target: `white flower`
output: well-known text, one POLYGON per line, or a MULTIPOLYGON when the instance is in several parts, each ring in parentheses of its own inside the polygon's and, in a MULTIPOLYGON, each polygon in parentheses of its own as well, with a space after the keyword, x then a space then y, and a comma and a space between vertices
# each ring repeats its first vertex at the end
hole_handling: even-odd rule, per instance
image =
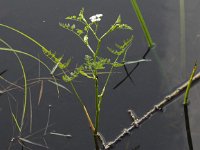
POLYGON ((92 22, 97 22, 101 21, 101 16, 102 18, 103 14, 98 14, 94 15, 89 18, 91 21, 92 22))
POLYGON ((103 14, 96 14, 96 17, 100 18, 101 16, 102 18, 103 14))

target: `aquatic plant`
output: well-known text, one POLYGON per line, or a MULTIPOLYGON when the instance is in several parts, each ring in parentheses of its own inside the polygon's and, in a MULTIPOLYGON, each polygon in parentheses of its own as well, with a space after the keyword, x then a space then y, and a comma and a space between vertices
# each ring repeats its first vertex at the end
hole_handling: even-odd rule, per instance
MULTIPOLYGON (((23 106, 22 105, 21 121, 19 118, 17 113, 15 114, 11 105, 11 103, 9 97, 8 98, 9 106, 13 124, 13 136, 10 142, 8 149, 9 150, 15 142, 19 143, 22 147, 26 147, 26 143, 34 145, 39 147, 43 147, 47 148, 47 146, 37 143, 33 142, 27 138, 32 136, 33 135, 25 136, 24 138, 23 134, 24 128, 25 130, 24 123, 29 121, 30 129, 30 133, 32 133, 32 117, 30 114, 30 118, 28 120, 27 114, 28 108, 29 110, 31 115, 32 114, 31 101, 30 102, 30 107, 29 109, 28 107, 28 86, 33 85, 39 81, 34 81, 29 83, 26 73, 24 65, 20 57, 20 54, 27 56, 41 63, 47 70, 51 71, 47 65, 42 61, 36 57, 28 53, 24 52, 21 50, 17 50, 12 48, 7 42, 2 39, 0 39, 0 43, 3 43, 3 47, 0 47, 0 51, 8 52, 10 53, 14 53, 17 58, 19 63, 22 70, 24 85, 22 86, 20 86, 7 80, 1 76, 3 74, 8 70, 1 71, 0 78, 1 79, 5 81, 11 85, 15 87, 10 89, 3 89, 5 90, 1 91, 1 94, 8 93, 9 96, 13 97, 13 96, 9 91, 16 89, 20 89, 24 91, 24 99, 22 104, 23 106), (14 130, 15 126, 18 132, 17 137, 14 137, 14 130)), ((31 95, 30 93, 29 91, 29 95, 31 95)))
POLYGON ((193 146, 191 133, 189 120, 188 109, 188 102, 189 104, 188 99, 189 93, 191 86, 195 73, 197 69, 197 65, 196 62, 193 68, 192 72, 190 76, 190 79, 189 79, 187 87, 185 92, 183 106, 184 104, 184 108, 185 122, 186 130, 187 134, 187 138, 189 147, 189 150, 193 150, 193 146))
POLYGON ((75 34, 85 45, 88 49, 92 55, 85 55, 85 62, 74 70, 75 71, 68 74, 64 73, 62 77, 64 81, 71 84, 76 95, 85 112, 89 122, 92 130, 94 134, 96 149, 99 149, 98 144, 97 137, 99 129, 100 115, 101 106, 103 99, 104 94, 108 83, 114 68, 122 67, 126 64, 131 64, 140 62, 145 61, 150 61, 144 59, 136 61, 126 61, 126 55, 128 50, 131 45, 133 40, 133 36, 125 40, 120 44, 115 44, 115 48, 106 47, 107 49, 114 58, 115 59, 111 60, 111 56, 106 58, 101 56, 101 46, 103 41, 106 36, 113 32, 117 30, 132 30, 132 27, 126 24, 123 24, 120 16, 119 15, 114 24, 103 34, 100 37, 97 33, 100 21, 103 16, 102 14, 97 14, 91 17, 89 23, 84 16, 84 10, 83 8, 77 16, 72 16, 66 17, 66 21, 74 21, 83 25, 83 29, 76 28, 76 24, 70 24, 60 23, 61 27, 75 34), (96 104, 95 108, 96 114, 94 124, 91 118, 88 113, 85 109, 86 109, 83 101, 78 94, 72 82, 76 78, 80 75, 92 80, 93 80, 95 89, 95 104, 96 104), (100 73, 107 68, 109 69, 107 76, 102 89, 100 89, 99 78, 100 73), (98 43, 94 49, 90 44, 90 39, 89 32, 91 32, 98 43))
MULTIPOLYGON (((105 57, 101 56, 102 52, 101 48, 103 43, 104 38, 113 32, 119 30, 127 30, 131 31, 132 27, 128 25, 123 23, 120 14, 114 23, 104 34, 98 35, 99 22, 100 22, 103 16, 102 14, 97 14, 91 17, 87 20, 84 15, 84 9, 81 9, 77 16, 70 16, 66 17, 66 20, 76 22, 72 24, 68 23, 60 23, 59 26, 71 32, 77 36, 89 50, 90 54, 85 55, 84 62, 83 64, 75 68, 74 71, 68 72, 67 69, 71 62, 70 58, 63 63, 63 56, 59 57, 54 53, 46 48, 41 44, 26 34, 12 27, 6 25, 0 24, 2 26, 12 30, 22 35, 33 42, 40 47, 47 58, 48 58, 55 64, 52 70, 49 71, 52 76, 58 68, 62 71, 62 78, 65 82, 70 84, 74 93, 76 96, 87 118, 92 131, 94 135, 94 139, 96 147, 96 149, 99 149, 98 140, 99 136, 98 135, 99 130, 100 114, 101 106, 103 99, 104 94, 106 90, 110 77, 113 72, 114 68, 123 67, 123 66, 140 62, 151 61, 149 60, 143 59, 135 61, 126 61, 126 56, 127 52, 133 41, 133 35, 119 43, 115 43, 115 48, 107 47, 107 49, 110 53, 111 56, 105 57), (90 115, 82 99, 72 81, 80 76, 86 77, 94 82, 95 100, 95 117, 94 122, 90 115), (97 46, 93 48, 90 44, 90 41, 92 38, 89 33, 93 33, 92 34, 97 42, 97 46), (103 74, 103 75, 107 76, 101 89, 100 87, 99 76, 103 74), (77 23, 78 23, 84 26, 81 28, 77 28, 77 23), (103 73, 105 69, 109 73, 103 73)), ((4 49, 9 51, 18 52, 17 50, 8 49, 4 48, 4 49)), ((16 123, 16 126, 20 129, 15 117, 13 116, 16 123)), ((59 86, 59 83, 53 82, 58 86, 59 86)))

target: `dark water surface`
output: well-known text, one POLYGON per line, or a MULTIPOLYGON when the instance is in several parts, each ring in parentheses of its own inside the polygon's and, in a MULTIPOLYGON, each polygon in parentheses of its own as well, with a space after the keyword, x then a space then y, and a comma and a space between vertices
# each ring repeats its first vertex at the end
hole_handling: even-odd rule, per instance
MULTIPOLYGON (((199 64, 200 56, 200 22, 199 17, 200 9, 200 3, 198 0, 186 1, 186 58, 181 58, 179 35, 180 28, 179 23, 179 1, 169 0, 144 0, 138 2, 140 6, 151 33, 153 39, 157 46, 154 52, 149 53, 148 58, 153 60, 150 62, 141 64, 132 76, 134 80, 134 86, 128 79, 116 90, 111 89, 125 76, 124 69, 115 70, 122 73, 114 74, 111 79, 102 105, 100 121, 100 131, 104 136, 107 141, 114 139, 124 128, 129 126, 131 122, 127 112, 128 109, 134 109, 138 116, 140 117, 162 99, 166 95, 171 92, 188 78, 196 59, 199 64), (181 63, 185 60, 185 65, 181 63)), ((114 45, 115 41, 119 41, 133 34, 135 39, 133 44, 128 53, 127 60, 135 60, 140 59, 145 52, 147 48, 146 42, 139 24, 130 4, 129 0, 125 1, 115 0, 89 0, 85 1, 77 0, 23 0, 19 1, 7 0, 0 0, 0 23, 6 24, 16 28, 24 32, 33 37, 50 49, 60 55, 64 54, 66 58, 73 57, 71 69, 82 61, 87 50, 76 36, 58 26, 58 22, 65 22, 65 17, 71 15, 78 14, 79 10, 84 6, 86 18, 101 12, 104 15, 100 24, 101 33, 107 30, 120 14, 124 23, 131 25, 134 29, 132 33, 126 31, 115 33, 104 41, 105 47, 114 45)), ((51 126, 47 132, 53 131, 64 134, 71 134, 72 138, 66 138, 59 136, 48 135, 46 138, 47 143, 51 150, 94 150, 93 138, 86 119, 78 102, 73 95, 62 89, 58 99, 55 86, 47 81, 44 84, 44 92, 39 106, 37 106, 40 88, 40 84, 31 87, 32 102, 33 108, 33 132, 37 131, 45 127, 47 121, 48 111, 48 105, 52 105, 50 121, 51 126)), ((182 103, 183 97, 179 97, 175 102, 153 117, 138 129, 133 131, 130 136, 122 140, 114 149, 119 150, 132 150, 138 146, 140 150, 187 150, 188 148, 184 123, 184 119, 182 103)), ((16 101, 10 96, 4 94, 0 96, 0 150, 8 149, 9 141, 13 135, 11 117, 8 100, 10 100, 14 112, 16 112, 15 106, 19 104, 19 111, 23 100, 23 92, 19 90, 13 90, 9 93, 15 97, 16 101)), ((17 34, 1 27, 0 30, 0 37, 9 43, 13 48, 25 51, 39 57, 46 62, 48 62, 43 55, 40 49, 28 40, 17 34)), ((199 149, 200 145, 198 141, 200 134, 199 122, 200 118, 199 112, 200 96, 199 91, 200 85, 196 85, 191 91, 189 109, 192 134, 194 142, 194 149, 199 149)), ((5 52, 0 52, 0 72, 7 68, 8 70, 3 76, 8 80, 13 82, 22 77, 20 66, 17 62, 15 55, 5 52)), ((94 105, 93 83, 84 78, 80 78, 76 80, 75 84, 86 105, 92 117, 95 114, 94 105)), ((26 57, 22 57, 27 73, 28 79, 30 79, 38 77, 38 62, 32 60, 26 57)), ((33 136, 30 140, 42 143, 41 134, 33 136)), ((40 72, 41 77, 49 76, 45 69, 41 69, 40 72)), ((10 85, 1 80, 1 89, 5 88, 10 85)), ((23 134, 28 136, 28 122, 25 122, 27 131, 23 134)), ((12 150, 20 149, 19 145, 16 144, 12 150)), ((35 146, 31 148, 35 150, 44 149, 35 146)), ((21 80, 17 83, 22 84, 24 80, 21 80)), ((128 69, 134 67, 130 65, 128 69)), ((49 65, 53 66, 49 61, 49 65)))

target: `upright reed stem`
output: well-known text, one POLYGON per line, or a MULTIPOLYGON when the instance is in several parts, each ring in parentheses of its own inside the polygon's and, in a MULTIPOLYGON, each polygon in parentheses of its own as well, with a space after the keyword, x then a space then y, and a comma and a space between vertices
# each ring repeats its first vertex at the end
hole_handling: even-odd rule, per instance
POLYGON ((184 75, 186 72, 186 65, 185 67, 186 63, 186 29, 185 14, 185 0, 180 0, 180 50, 181 62, 180 66, 181 64, 181 70, 183 70, 182 73, 182 77, 184 77, 184 75))

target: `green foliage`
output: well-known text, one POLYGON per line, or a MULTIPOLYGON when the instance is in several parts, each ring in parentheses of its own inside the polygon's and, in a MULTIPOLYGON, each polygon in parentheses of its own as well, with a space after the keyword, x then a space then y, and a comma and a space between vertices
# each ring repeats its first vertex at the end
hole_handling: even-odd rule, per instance
POLYGON ((94 61, 94 60, 91 56, 87 55, 86 54, 85 59, 84 67, 89 69, 90 70, 94 71, 95 70, 105 69, 105 65, 110 64, 110 59, 107 58, 97 57, 97 61, 94 61))
POLYGON ((128 30, 132 30, 134 29, 130 26, 126 24, 123 24, 122 21, 121 16, 119 15, 114 25, 111 26, 111 30, 112 32, 116 30, 123 30, 124 29, 128 30))
POLYGON ((74 16, 69 16, 64 19, 68 20, 72 20, 83 23, 85 22, 84 13, 84 8, 82 8, 79 13, 78 16, 72 15, 74 16))
MULTIPOLYGON (((84 62, 72 71, 66 70, 66 68, 71 64, 71 58, 70 58, 63 62, 64 56, 58 56, 53 51, 49 50, 42 45, 31 37, 24 33, 18 30, 8 26, 0 24, 0 26, 6 27, 19 33, 25 37, 33 42, 41 48, 45 56, 51 60, 54 64, 53 69, 48 69, 53 76, 56 69, 60 69, 62 73, 62 78, 64 82, 70 83, 71 87, 79 102, 82 107, 85 114, 96 139, 99 126, 100 114, 101 105, 104 93, 106 89, 108 82, 115 67, 122 67, 125 63, 130 64, 134 63, 139 61, 131 61, 127 62, 125 61, 127 52, 131 45, 133 41, 133 35, 129 38, 124 40, 119 44, 115 43, 115 48, 106 47, 112 56, 107 57, 102 57, 101 52, 102 51, 101 47, 103 43, 104 38, 113 32, 119 30, 126 30, 130 31, 133 30, 131 26, 123 23, 120 14, 114 23, 105 31, 103 35, 98 35, 99 24, 103 15, 104 14, 97 14, 89 18, 91 20, 87 20, 84 15, 84 9, 81 9, 78 15, 69 16, 65 18, 68 22, 74 22, 72 23, 59 23, 59 26, 71 32, 77 36, 83 43, 88 49, 90 53, 85 55, 84 62), (73 84, 73 80, 80 76, 82 76, 94 81, 95 93, 95 102, 96 110, 95 119, 95 123, 93 124, 92 120, 88 112, 84 103, 73 84), (97 77, 105 70, 107 71, 106 78, 105 82, 101 82, 98 81, 101 80, 97 77), (97 41, 97 46, 91 46, 89 41, 93 38, 97 41), (99 86, 100 82, 103 86, 99 86), (103 87, 102 89, 99 87, 103 87)), ((69 91, 66 87, 61 84, 57 83, 56 78, 54 82, 50 82, 58 86, 56 87, 61 87, 69 91)), ((19 130, 21 129, 14 115, 13 118, 15 123, 19 130)), ((15 52, 22 53, 16 50, 12 50, 15 52)), ((39 59, 30 56, 37 60, 39 59)), ((11 49, 7 50, 8 51, 12 51, 11 49)), ((138 60, 141 61, 146 61, 144 60, 138 60)), ((29 54, 23 53, 27 55, 29 54)))
POLYGON ((115 55, 120 56, 126 52, 131 45, 133 40, 133 36, 132 35, 129 39, 125 40, 124 40, 122 45, 116 44, 118 43, 115 44, 116 48, 120 49, 118 50, 117 50, 107 47, 107 48, 109 51, 110 52, 115 55))
POLYGON ((57 64, 57 66, 61 69, 66 69, 69 65, 71 62, 71 58, 69 58, 66 62, 62 63, 61 61, 63 58, 63 56, 59 57, 56 56, 56 53, 52 53, 52 52, 44 48, 42 50, 44 54, 56 64, 57 64))
POLYGON ((119 58, 121 56, 123 56, 123 58, 121 62, 121 63, 114 61, 116 62, 114 62, 110 64, 114 67, 121 67, 123 66, 125 62, 126 54, 128 50, 131 45, 133 40, 133 36, 131 36, 131 37, 123 41, 123 43, 121 45, 116 43, 115 46, 117 49, 118 50, 114 49, 113 49, 109 47, 107 47, 108 51, 112 53, 112 54, 117 56, 119 58))
POLYGON ((62 76, 62 79, 66 82, 70 82, 76 78, 80 75, 81 75, 90 79, 94 79, 94 76, 91 76, 91 72, 92 73, 96 70, 100 70, 105 69, 105 65, 109 65, 110 63, 110 59, 106 58, 97 57, 97 61, 93 61, 95 60, 90 56, 89 55, 85 55, 85 60, 84 58, 85 62, 82 65, 76 68, 75 69, 74 71, 69 73, 69 75, 66 74, 62 76))
MULTIPOLYGON (((127 52, 133 41, 133 36, 123 41, 122 44, 115 44, 115 49, 108 47, 108 51, 113 55, 109 58, 105 58, 101 56, 101 47, 104 37, 117 30, 132 30, 132 27, 126 24, 122 23, 122 20, 120 14, 118 17, 115 22, 104 34, 100 36, 97 34, 99 25, 99 23, 103 14, 97 14, 93 16, 89 17, 90 21, 87 21, 84 16, 84 9, 81 9, 78 16, 72 16, 66 17, 66 20, 76 22, 71 24, 67 23, 60 23, 59 25, 63 28, 75 34, 87 47, 92 54, 93 55, 85 55, 84 62, 83 64, 76 68, 73 72, 69 73, 65 73, 62 77, 62 79, 66 82, 71 82, 80 75, 92 80, 94 80, 95 84, 95 98, 96 110, 94 132, 95 136, 97 134, 99 125, 99 118, 102 99, 103 96, 107 85, 114 68, 116 67, 120 67, 124 66, 126 55, 127 52), (99 82, 98 80, 99 70, 105 70, 106 68, 108 69, 109 67, 109 72, 102 90, 99 89, 99 82), (96 39, 97 43, 96 47, 94 48, 90 45, 90 41, 91 37, 96 39), (82 23, 80 24, 84 26, 81 28, 76 28, 78 25, 75 23, 82 23), (111 61, 111 59, 109 59, 115 57, 114 61, 111 61), (89 32, 91 32, 93 36, 93 37, 90 36, 89 32), (121 61, 120 63, 119 60, 120 56, 121 58, 122 56, 121 61)), ((75 89, 73 85, 72 86, 72 87, 80 103, 83 105, 83 102, 78 94, 75 89)), ((89 117, 88 121, 89 119, 90 126, 94 126, 89 117)))
MULTIPOLYGON (((101 43, 102 39, 109 34, 117 30, 121 30, 125 29, 128 30, 132 30, 132 27, 126 24, 123 24, 122 21, 121 16, 119 15, 114 24, 101 36, 97 36, 98 26, 98 24, 101 19, 102 18, 98 18, 98 15, 102 17, 103 16, 102 14, 98 14, 91 17, 89 18, 95 18, 96 16, 96 20, 93 20, 87 21, 84 16, 84 9, 81 9, 77 17, 76 15, 66 17, 65 19, 71 21, 72 21, 76 22, 72 24, 68 23, 59 23, 60 27, 61 27, 73 33, 80 38, 82 42, 86 45, 93 55, 85 55, 84 62, 83 64, 76 68, 73 72, 69 73, 65 73, 62 77, 63 80, 67 82, 71 82, 72 81, 80 75, 81 75, 90 79, 94 79, 95 77, 94 72, 98 73, 97 69, 98 70, 102 70, 106 68, 106 64, 108 66, 119 67, 123 66, 128 48, 130 47, 133 40, 133 36, 125 40, 124 40, 122 44, 115 44, 116 50, 108 47, 108 49, 118 60, 119 56, 123 56, 123 61, 122 63, 118 63, 116 59, 113 63, 109 58, 104 58, 99 55, 100 44, 96 46, 96 50, 90 46, 89 40, 93 37, 89 37, 89 31, 92 32, 98 43, 101 43), (81 28, 76 28, 76 23, 80 23, 84 26, 81 28), (94 25, 95 23, 95 27, 94 29, 94 25)), ((51 55, 48 54, 47 57, 52 56, 54 62, 56 63, 60 62, 61 58, 56 58, 54 54, 51 53, 51 55)))
POLYGON ((146 38, 147 44, 148 42, 148 47, 152 48, 156 45, 154 44, 148 29, 144 19, 142 15, 141 11, 137 3, 137 0, 130 0, 132 4, 134 10, 141 25, 143 31, 146 38))

